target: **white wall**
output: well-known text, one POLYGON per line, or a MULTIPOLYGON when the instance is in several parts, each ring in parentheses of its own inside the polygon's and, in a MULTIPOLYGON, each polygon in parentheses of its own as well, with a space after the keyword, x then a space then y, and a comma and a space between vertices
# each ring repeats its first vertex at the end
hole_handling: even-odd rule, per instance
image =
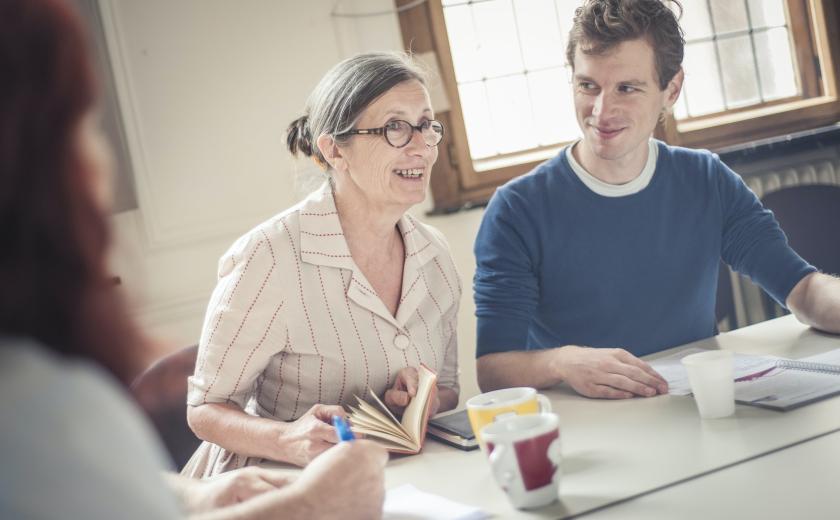
MULTIPOLYGON (((113 268, 134 296, 138 318, 161 343, 161 351, 197 342, 206 303, 215 282, 216 260, 237 236, 267 217, 295 203, 305 194, 318 170, 308 161, 294 161, 284 148, 286 124, 300 115, 305 99, 323 73, 339 60, 361 51, 403 48, 397 20, 394 14, 355 18, 332 17, 335 1, 253 0, 232 2, 225 0, 99 0, 135 177, 140 209, 114 216, 117 242, 113 268)), ((447 235, 465 282, 459 328, 463 397, 476 393, 474 362, 475 328, 471 290, 474 263, 471 248, 482 212, 474 211, 425 219, 447 235)), ((342 12, 374 12, 392 9, 393 0, 344 0, 336 8, 342 12)))

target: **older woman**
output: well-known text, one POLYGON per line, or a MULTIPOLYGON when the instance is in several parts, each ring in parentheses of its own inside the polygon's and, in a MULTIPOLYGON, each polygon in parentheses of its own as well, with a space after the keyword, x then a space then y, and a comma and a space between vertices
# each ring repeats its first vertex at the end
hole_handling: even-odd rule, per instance
POLYGON ((328 421, 370 388, 399 414, 417 390, 417 367, 422 363, 438 372, 438 386, 432 413, 456 407, 458 398, 456 322, 461 285, 447 245, 440 233, 405 213, 412 206, 424 200, 443 131, 432 110, 422 74, 403 55, 370 52, 347 59, 327 73, 310 97, 304 116, 290 124, 287 141, 290 152, 311 157, 326 171, 327 182, 302 202, 263 223, 241 237, 219 261, 219 279, 206 316, 195 373, 190 379, 188 419, 195 433, 205 441, 184 470, 186 475, 209 475, 267 459, 305 465, 338 440, 328 421))

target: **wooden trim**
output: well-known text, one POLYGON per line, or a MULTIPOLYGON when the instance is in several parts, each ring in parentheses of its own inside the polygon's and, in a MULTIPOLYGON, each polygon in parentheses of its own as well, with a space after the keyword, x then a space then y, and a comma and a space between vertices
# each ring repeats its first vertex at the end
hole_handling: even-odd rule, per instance
POLYGON ((788 0, 786 4, 789 23, 790 44, 795 56, 798 82, 803 98, 809 98, 823 95, 822 85, 818 74, 816 61, 817 55, 813 31, 810 30, 813 11, 810 7, 809 0, 788 0))
POLYGON ((470 151, 459 93, 450 49, 441 0, 428 0, 427 6, 430 17, 430 24, 429 29, 435 42, 436 51, 441 65, 442 81, 450 99, 453 139, 456 144, 455 157, 459 168, 462 186, 467 190, 481 184, 481 180, 476 176, 470 151))

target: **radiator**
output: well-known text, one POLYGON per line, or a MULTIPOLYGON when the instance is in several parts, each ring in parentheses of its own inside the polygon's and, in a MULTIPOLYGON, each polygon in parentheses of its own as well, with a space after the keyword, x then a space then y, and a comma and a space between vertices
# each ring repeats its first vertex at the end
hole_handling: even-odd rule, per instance
MULTIPOLYGON (((733 168, 741 175, 747 185, 761 198, 770 193, 788 187, 811 184, 840 185, 840 146, 836 146, 809 151, 792 156, 737 165, 733 168)), ((732 324, 725 323, 719 324, 722 330, 741 327, 786 314, 785 310, 776 304, 774 309, 765 310, 761 297, 762 290, 747 278, 729 270, 732 286, 736 318, 736 323, 732 324)))

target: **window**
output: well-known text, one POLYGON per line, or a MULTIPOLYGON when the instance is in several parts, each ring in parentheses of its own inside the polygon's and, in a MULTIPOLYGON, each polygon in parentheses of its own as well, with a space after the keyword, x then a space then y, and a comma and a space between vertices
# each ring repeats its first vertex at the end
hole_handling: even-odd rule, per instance
MULTIPOLYGON (((449 99, 449 109, 440 116, 448 130, 432 187, 437 211, 485 201, 499 184, 526 171, 557 152, 560 147, 579 136, 569 83, 570 71, 565 62, 565 44, 577 3, 569 0, 428 0, 425 4, 402 13, 400 19, 405 43, 414 53, 435 52, 443 85, 449 99)), ((672 144, 712 149, 836 122, 840 117, 840 103, 837 98, 838 38, 829 38, 828 27, 837 27, 837 6, 830 0, 682 0, 684 12, 681 22, 686 38, 685 85, 673 115, 657 131, 657 136, 672 144)))

